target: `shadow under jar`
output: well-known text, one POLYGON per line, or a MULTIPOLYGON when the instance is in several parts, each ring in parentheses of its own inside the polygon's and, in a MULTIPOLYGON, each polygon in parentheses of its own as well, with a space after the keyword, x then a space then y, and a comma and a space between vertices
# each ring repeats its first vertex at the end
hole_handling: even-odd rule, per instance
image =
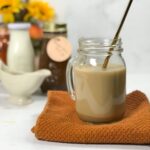
POLYGON ((121 54, 123 50, 122 45, 121 39, 118 40, 115 45, 111 46, 112 40, 108 39, 102 39, 95 38, 91 39, 79 39, 79 46, 78 55, 74 58, 72 58, 68 64, 67 69, 67 81, 68 91, 73 99, 76 100, 76 110, 78 115, 81 120, 94 123, 102 123, 111 122, 119 120, 123 117, 125 109, 126 84, 126 68, 124 60, 121 54), (106 57, 111 55, 107 68, 104 69, 102 66, 106 57), (109 53, 110 48, 113 48, 113 52, 109 53))
POLYGON ((42 92, 45 93, 49 90, 67 90, 66 79, 66 67, 71 55, 71 54, 66 57, 64 58, 63 56, 61 57, 65 59, 60 60, 55 60, 55 58, 53 58, 58 56, 53 56, 56 55, 60 55, 60 54, 56 54, 57 51, 60 51, 61 54, 61 50, 61 49, 65 48, 66 45, 64 44, 67 40, 67 28, 66 24, 56 24, 47 23, 44 27, 44 33, 42 50, 40 58, 40 64, 39 68, 41 69, 46 68, 44 69, 49 69, 52 73, 52 75, 46 78, 43 83, 41 87, 42 92), (54 54, 55 55, 49 56, 49 52, 50 53, 54 54), (50 45, 50 46, 47 45, 51 44, 50 45), (50 49, 50 52, 49 51, 50 49))

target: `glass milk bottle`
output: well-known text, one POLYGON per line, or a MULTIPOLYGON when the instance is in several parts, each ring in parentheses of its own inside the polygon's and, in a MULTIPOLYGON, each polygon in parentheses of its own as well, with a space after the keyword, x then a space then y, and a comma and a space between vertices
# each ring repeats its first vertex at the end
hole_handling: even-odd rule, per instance
POLYGON ((115 45, 111 46, 112 40, 108 39, 100 39, 96 38, 94 39, 80 39, 79 43, 79 47, 78 54, 75 58, 71 59, 68 65, 67 70, 67 81, 68 91, 73 99, 76 100, 76 111, 80 119, 90 122, 95 123, 101 123, 110 122, 118 120, 122 118, 125 110, 126 83, 126 69, 124 60, 121 54, 123 50, 122 45, 121 39, 118 40, 115 45), (108 64, 107 68, 102 68, 105 58, 110 55, 111 56, 108 64), (114 50, 110 53, 109 51, 111 47, 114 50))
POLYGON ((10 31, 10 40, 8 48, 7 59, 8 66, 10 70, 19 73, 28 72, 32 72, 34 69, 34 52, 33 48, 29 34, 29 32, 28 30, 30 26, 30 24, 26 23, 15 23, 13 24, 9 24, 8 27, 10 31))

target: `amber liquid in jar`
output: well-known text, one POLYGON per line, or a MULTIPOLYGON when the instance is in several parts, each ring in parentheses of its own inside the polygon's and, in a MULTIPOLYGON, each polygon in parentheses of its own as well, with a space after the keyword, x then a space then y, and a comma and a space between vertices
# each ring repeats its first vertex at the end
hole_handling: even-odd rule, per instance
POLYGON ((0 59, 6 64, 7 63, 6 58, 7 54, 7 50, 9 38, 9 35, 7 26, 3 24, 0 24, 0 59))
POLYGON ((59 62, 54 60, 49 56, 48 55, 47 50, 47 46, 49 42, 53 39, 57 37, 63 37, 67 38, 67 33, 66 26, 65 24, 63 25, 57 25, 52 29, 54 30, 45 30, 44 32, 44 36, 42 50, 40 58, 40 64, 39 68, 42 69, 49 69, 51 71, 52 75, 46 78, 41 86, 41 89, 43 93, 45 93, 49 90, 67 90, 66 81, 66 70, 67 64, 69 60, 70 57, 67 59, 63 61, 59 62))

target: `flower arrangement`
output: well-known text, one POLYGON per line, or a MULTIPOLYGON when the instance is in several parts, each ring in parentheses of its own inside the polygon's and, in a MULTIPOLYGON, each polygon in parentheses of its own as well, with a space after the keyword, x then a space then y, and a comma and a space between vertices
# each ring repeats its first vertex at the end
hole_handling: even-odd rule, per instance
POLYGON ((51 6, 47 3, 42 0, 7 0, 0 0, 0 15, 2 15, 2 20, 4 23, 21 22, 42 22, 44 21, 53 20, 54 16, 55 16, 55 12, 52 6, 51 6))

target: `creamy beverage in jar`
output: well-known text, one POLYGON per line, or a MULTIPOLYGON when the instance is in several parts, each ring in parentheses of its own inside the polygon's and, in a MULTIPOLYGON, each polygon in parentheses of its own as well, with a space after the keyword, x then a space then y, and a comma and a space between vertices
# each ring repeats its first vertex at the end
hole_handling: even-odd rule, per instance
POLYGON ((75 109, 80 119, 87 122, 94 123, 108 123, 116 121, 122 119, 125 111, 126 91, 126 65, 122 53, 123 52, 122 41, 121 39, 115 39, 115 44, 112 44, 114 40, 105 38, 81 38, 79 41, 79 45, 78 54, 74 57, 68 62, 66 74, 67 78, 67 88, 72 100, 75 100, 75 109), (106 58, 110 58, 107 67, 104 67, 105 62, 106 58))
POLYGON ((76 110, 78 114, 78 115, 82 120, 91 122, 95 123, 104 122, 109 122, 121 119, 123 116, 125 110, 125 106, 126 84, 126 71, 125 66, 121 65, 109 64, 107 68, 108 69, 103 69, 101 65, 93 66, 89 65, 79 66, 75 66, 74 69, 74 85, 76 93, 76 110))

